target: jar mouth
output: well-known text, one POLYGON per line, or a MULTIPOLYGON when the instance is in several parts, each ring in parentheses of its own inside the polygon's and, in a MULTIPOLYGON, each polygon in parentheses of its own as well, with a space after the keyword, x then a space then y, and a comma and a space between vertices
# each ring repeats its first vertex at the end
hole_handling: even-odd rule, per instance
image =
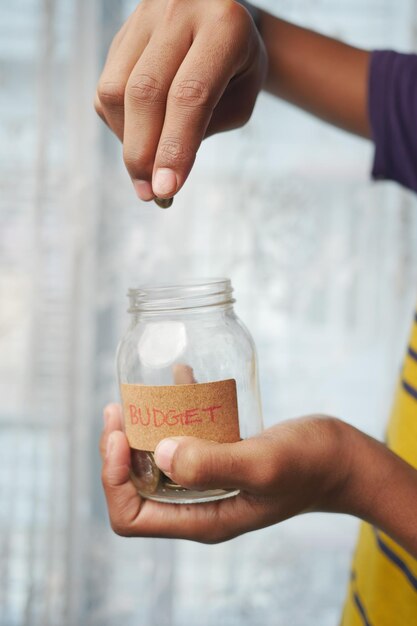
POLYGON ((227 305, 234 303, 233 290, 230 279, 224 278, 204 278, 183 281, 172 284, 160 284, 146 285, 129 289, 128 294, 130 305, 128 312, 133 313, 145 311, 161 311, 178 310, 227 305))

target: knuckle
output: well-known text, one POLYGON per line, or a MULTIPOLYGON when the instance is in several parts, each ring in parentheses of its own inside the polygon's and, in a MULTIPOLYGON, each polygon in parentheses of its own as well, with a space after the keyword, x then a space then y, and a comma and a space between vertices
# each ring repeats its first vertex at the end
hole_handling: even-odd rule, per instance
POLYGON ((147 74, 141 74, 133 77, 129 82, 127 88, 127 95, 134 102, 142 104, 153 104, 164 101, 164 91, 160 83, 153 77, 147 74))
POLYGON ((165 24, 171 22, 173 18, 175 18, 177 14, 184 6, 183 0, 167 0, 165 4, 163 16, 163 20, 165 24))
POLYGON ((235 0, 216 0, 211 3, 212 10, 217 17, 229 16, 229 15, 233 14, 234 6, 236 4, 235 0))
POLYGON ((114 533, 122 537, 127 537, 129 536, 129 532, 127 527, 126 526, 121 520, 117 519, 110 518, 110 524, 112 529, 114 533))
POLYGON ((202 81, 194 79, 185 79, 180 81, 174 85, 170 93, 170 97, 178 106, 206 108, 210 106, 211 99, 212 99, 207 85, 202 81))
POLYGON ((107 474, 106 467, 105 463, 103 463, 101 471, 101 479, 102 485, 105 491, 106 491, 107 485, 107 474))
POLYGON ((162 140, 159 147, 159 156, 164 163, 168 165, 172 165, 174 167, 179 166, 194 158, 193 152, 185 147, 183 143, 179 139, 172 137, 167 137, 162 140))
POLYGON ((244 106, 240 111, 240 112, 237 116, 237 123, 240 127, 243 126, 248 123, 252 115, 254 106, 254 103, 249 103, 244 106))
POLYGON ((238 42, 245 42, 246 54, 250 49, 250 42, 253 43, 255 30, 253 21, 245 7, 235 0, 221 0, 221 4, 218 7, 215 16, 215 24, 216 30, 227 34, 228 40, 231 46, 229 50, 230 54, 235 55, 241 47, 235 44, 238 42))
POLYGON ((98 97, 102 106, 107 107, 112 107, 123 106, 124 100, 125 87, 123 83, 120 83, 116 81, 101 81, 98 86, 98 97))
POLYGON ((103 109, 102 105, 97 94, 94 100, 94 108, 97 114, 102 118, 104 117, 103 109))
POLYGON ((223 460, 224 472, 226 475, 235 477, 240 475, 242 471, 242 465, 241 460, 236 453, 230 450, 223 460))
POLYGON ((213 7, 218 22, 225 22, 228 28, 234 28, 239 26, 239 24, 246 23, 249 21, 248 11, 238 2, 234 0, 221 0, 216 3, 213 7))
POLYGON ((105 449, 106 449, 104 437, 105 436, 101 435, 99 443, 99 447, 98 447, 101 458, 104 459, 105 455, 105 449))
POLYGON ((251 20, 247 9, 240 3, 234 0, 229 0, 225 5, 224 10, 228 11, 227 12, 227 16, 231 19, 233 23, 242 25, 242 24, 246 25, 250 24, 251 20))

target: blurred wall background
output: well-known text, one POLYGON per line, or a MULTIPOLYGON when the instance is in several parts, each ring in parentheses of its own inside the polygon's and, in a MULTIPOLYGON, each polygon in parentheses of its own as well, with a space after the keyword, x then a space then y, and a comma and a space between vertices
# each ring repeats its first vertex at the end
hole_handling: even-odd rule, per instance
MULTIPOLYGON (((237 310, 254 335, 258 348, 266 425, 303 413, 325 412, 339 416, 381 438, 411 317, 417 282, 417 205, 412 196, 388 183, 375 185, 368 180, 373 146, 331 128, 265 95, 260 97, 252 120, 244 129, 207 140, 202 147, 189 181, 168 212, 137 202, 122 164, 120 146, 95 116, 90 102, 110 39, 135 4, 127 0, 18 0, 0 3, 0 622, 1 626, 130 626, 276 626, 335 625, 339 620, 357 522, 342 516, 308 515, 215 547, 176 541, 118 538, 110 532, 101 490, 97 445, 103 404, 117 398, 113 356, 127 320, 125 296, 128 286, 175 276, 230 275, 236 288, 237 310)), ((262 4, 284 17, 368 48, 395 48, 406 51, 416 49, 417 10, 412 0, 271 0, 262 4)))

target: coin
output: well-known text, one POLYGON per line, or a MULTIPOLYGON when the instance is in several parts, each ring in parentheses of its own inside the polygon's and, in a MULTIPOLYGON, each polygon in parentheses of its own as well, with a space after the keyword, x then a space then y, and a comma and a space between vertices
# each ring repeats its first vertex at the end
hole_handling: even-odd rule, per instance
POLYGON ((157 489, 162 473, 156 465, 153 457, 153 453, 135 449, 131 449, 131 464, 132 468, 131 473, 132 480, 140 492, 144 494, 153 494, 157 489))
POLYGON ((172 204, 173 202, 173 198, 157 198, 157 197, 153 199, 155 202, 160 208, 165 209, 169 208, 172 204))

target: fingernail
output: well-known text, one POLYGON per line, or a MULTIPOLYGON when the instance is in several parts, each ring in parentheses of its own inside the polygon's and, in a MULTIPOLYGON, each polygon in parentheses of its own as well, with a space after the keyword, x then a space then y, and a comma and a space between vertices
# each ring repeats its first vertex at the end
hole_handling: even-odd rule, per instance
POLYGON ((164 472, 171 472, 172 460, 174 453, 178 446, 178 441, 171 439, 163 439, 157 446, 155 450, 154 455, 155 461, 159 468, 164 472))
POLYGON ((110 455, 114 445, 114 440, 113 433, 111 433, 108 438, 106 448, 106 460, 110 455))
POLYGON ((158 168, 154 176, 153 183, 153 191, 156 196, 174 195, 177 189, 177 180, 176 175, 174 171, 168 168, 158 168))
POLYGON ((149 182, 141 180, 134 180, 133 183, 137 196, 143 201, 148 201, 153 199, 154 195, 151 184, 149 182))

